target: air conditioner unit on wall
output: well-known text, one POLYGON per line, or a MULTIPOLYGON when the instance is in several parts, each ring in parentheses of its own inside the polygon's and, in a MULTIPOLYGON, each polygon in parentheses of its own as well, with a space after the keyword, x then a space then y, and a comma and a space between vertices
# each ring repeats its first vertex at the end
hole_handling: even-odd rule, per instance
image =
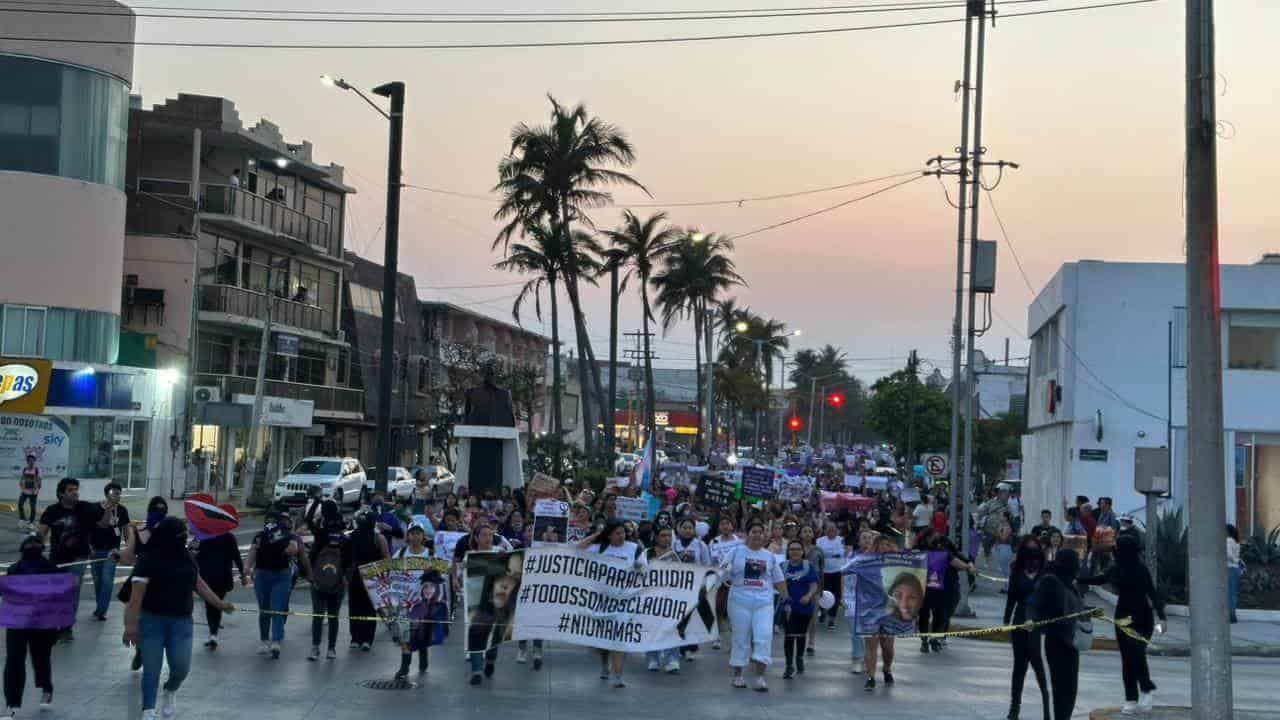
POLYGON ((217 386, 196 386, 194 389, 194 398, 196 403, 217 402, 221 402, 221 388, 217 386))

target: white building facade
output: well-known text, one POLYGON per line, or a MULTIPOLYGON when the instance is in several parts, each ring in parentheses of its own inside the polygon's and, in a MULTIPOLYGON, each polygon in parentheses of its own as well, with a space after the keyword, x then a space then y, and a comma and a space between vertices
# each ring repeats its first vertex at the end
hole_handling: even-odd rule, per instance
MULTIPOLYGON (((1164 502, 1184 506, 1188 496, 1187 455, 1185 267, 1181 264, 1082 262, 1064 264, 1028 308, 1028 333, 1032 340, 1030 376, 1028 434, 1023 437, 1023 492, 1029 516, 1047 507, 1060 519, 1065 498, 1111 496, 1118 512, 1145 508, 1146 498, 1134 490, 1135 447, 1171 447, 1172 497, 1164 502)), ((1220 479, 1227 504, 1227 522, 1235 522, 1242 532, 1280 525, 1280 413, 1274 409, 1280 398, 1280 257, 1268 256, 1257 264, 1225 266, 1221 269, 1225 478, 1220 479)))

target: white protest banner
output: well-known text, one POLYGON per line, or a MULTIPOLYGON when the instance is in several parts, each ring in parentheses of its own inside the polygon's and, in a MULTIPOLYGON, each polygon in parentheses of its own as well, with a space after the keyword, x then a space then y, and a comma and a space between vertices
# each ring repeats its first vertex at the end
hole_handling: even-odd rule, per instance
POLYGON ((919 503, 921 500, 920 489, 913 487, 902 490, 900 498, 903 503, 919 503))
POLYGON ((628 476, 611 477, 607 481, 607 486, 614 487, 624 488, 630 486, 631 478, 628 476))
POLYGON ((534 505, 533 547, 538 547, 550 543, 555 544, 567 542, 569 506, 567 502, 547 499, 540 499, 534 505))
POLYGON ((887 490, 890 478, 883 476, 877 476, 869 475, 864 478, 868 490, 887 490))
POLYGON ((615 514, 617 519, 626 521, 627 520, 638 522, 648 519, 650 504, 648 500, 644 498, 636 498, 616 497, 615 514))
POLYGON ((645 652, 708 642, 717 637, 713 601, 720 577, 712 567, 657 560, 638 570, 626 559, 562 547, 547 547, 525 550, 512 638, 516 640, 540 639, 621 652, 645 652))
POLYGON ((744 544, 744 541, 736 538, 730 541, 726 541, 715 538, 709 546, 709 550, 713 565, 719 566, 723 561, 727 554, 733 549, 744 544))
POLYGON ((781 478, 778 494, 779 499, 789 502, 803 502, 812 498, 814 479, 806 476, 781 478))
POLYGON ((448 560, 452 560, 454 556, 455 548, 458 541, 468 533, 463 532, 452 531, 437 531, 434 536, 435 557, 448 560))
POLYGON ((852 488, 862 488, 865 479, 862 475, 846 474, 844 477, 844 486, 852 488))

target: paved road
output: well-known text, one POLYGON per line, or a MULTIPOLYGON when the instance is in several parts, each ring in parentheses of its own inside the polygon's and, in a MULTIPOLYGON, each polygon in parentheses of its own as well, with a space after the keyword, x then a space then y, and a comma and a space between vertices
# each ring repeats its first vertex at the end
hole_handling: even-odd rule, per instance
MULTIPOLYGON (((398 651, 380 631, 380 642, 367 654, 347 650, 345 622, 337 661, 308 662, 309 624, 293 618, 288 624, 284 656, 276 662, 257 656, 256 615, 236 614, 223 634, 224 649, 212 654, 199 647, 206 630, 198 626, 193 674, 180 695, 180 717, 201 719, 342 720, 348 718, 417 718, 444 711, 452 718, 554 719, 641 716, 696 719, 801 717, 846 718, 851 712, 886 717, 1002 718, 1007 708, 1009 654, 1007 646, 978 641, 954 641, 945 656, 920 655, 915 644, 903 642, 896 667, 897 687, 864 694, 859 678, 848 673, 846 628, 820 631, 818 655, 802 678, 784 682, 775 664, 769 695, 730 688, 726 668, 727 652, 705 651, 676 676, 646 673, 641 657, 628 659, 628 689, 612 690, 597 678, 598 660, 582 648, 549 647, 542 672, 514 663, 514 647, 502 648, 496 676, 479 688, 469 687, 460 649, 461 633, 455 632, 444 647, 434 649, 432 668, 415 690, 371 690, 358 686, 363 681, 390 677, 398 663, 398 651)), ((106 624, 88 620, 90 608, 82 606, 75 643, 55 649, 56 704, 49 717, 122 720, 137 718, 140 705, 138 675, 128 671, 130 652, 120 644, 121 608, 116 604, 106 624)), ((1117 704, 1122 697, 1118 654, 1095 651, 1084 656, 1079 713, 1117 704)), ((1239 658, 1234 663, 1237 707, 1265 712, 1276 708, 1274 683, 1280 660, 1239 658)), ((1154 658, 1152 664, 1162 704, 1189 705, 1188 659, 1154 658)), ((1026 719, 1040 718, 1038 696, 1033 680, 1027 692, 1026 719)), ((232 600, 253 607, 251 590, 237 590, 232 600)), ((304 593, 295 593, 294 609, 309 610, 304 593)), ((34 690, 28 690, 27 703, 35 702, 34 690)))

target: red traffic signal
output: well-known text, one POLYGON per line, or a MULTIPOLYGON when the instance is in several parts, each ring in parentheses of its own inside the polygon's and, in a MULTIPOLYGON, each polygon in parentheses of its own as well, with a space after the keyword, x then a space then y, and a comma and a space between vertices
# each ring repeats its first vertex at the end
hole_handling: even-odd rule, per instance
POLYGON ((789 426, 790 430, 794 431, 798 431, 802 429, 802 421, 798 417, 792 416, 789 421, 789 426))
POLYGON ((845 401, 843 394, 839 393, 833 393, 828 396, 828 403, 834 408, 838 408, 842 407, 845 401))

